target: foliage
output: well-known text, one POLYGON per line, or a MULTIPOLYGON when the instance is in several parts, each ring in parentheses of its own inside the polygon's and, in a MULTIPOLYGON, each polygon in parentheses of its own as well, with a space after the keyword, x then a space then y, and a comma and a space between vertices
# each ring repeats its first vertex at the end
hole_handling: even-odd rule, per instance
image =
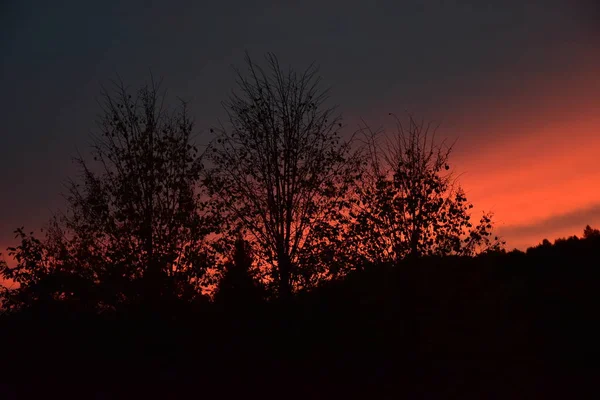
POLYGON ((291 69, 284 72, 274 54, 267 55, 268 70, 264 70, 247 56, 248 77, 238 71, 238 89, 224 105, 229 114, 230 126, 218 129, 208 154, 213 167, 207 175, 207 183, 215 202, 214 206, 225 218, 231 233, 241 229, 251 243, 257 257, 262 260, 280 296, 287 297, 294 288, 308 287, 327 274, 328 269, 319 255, 339 237, 338 221, 341 210, 347 207, 345 196, 348 185, 356 176, 356 169, 352 168, 350 143, 341 141, 338 130, 342 125, 333 108, 326 108, 327 91, 321 89, 317 69, 312 66, 300 74, 291 69))
POLYGON ((365 124, 362 129, 366 149, 362 172, 362 179, 356 182, 354 201, 356 205, 351 214, 353 222, 349 229, 347 240, 354 245, 348 247, 354 256, 377 262, 396 262, 410 255, 415 257, 427 255, 474 255, 479 252, 499 249, 503 243, 497 238, 491 239, 492 220, 490 214, 484 214, 477 225, 472 222, 469 210, 474 206, 468 202, 463 189, 456 185, 450 171, 449 158, 452 148, 444 143, 436 143, 435 130, 430 124, 418 123, 410 115, 407 127, 396 117, 398 130, 392 138, 386 137, 379 132, 374 132, 365 124))
MULTIPOLYGON (((1 275, 20 284, 19 291, 5 290, 5 302, 18 308, 37 296, 62 300, 88 293, 85 302, 98 309, 114 309, 127 304, 154 304, 168 300, 196 300, 222 276, 216 297, 245 297, 245 291, 288 299, 296 291, 313 288, 324 281, 345 276, 349 271, 375 264, 394 264, 409 256, 473 255, 502 249, 503 241, 491 237, 492 216, 485 213, 477 224, 471 221, 472 206, 448 169, 452 146, 436 143, 435 130, 410 118, 406 127, 398 120, 398 134, 389 138, 364 126, 360 129, 365 145, 356 149, 355 134, 348 140, 341 140, 341 119, 335 108, 327 106, 328 90, 322 88, 317 68, 312 65, 302 72, 282 68, 274 54, 267 54, 265 70, 246 56, 247 72, 237 71, 237 89, 224 104, 229 116, 228 125, 217 128, 205 158, 194 144, 193 124, 184 101, 176 108, 166 106, 166 96, 153 80, 133 93, 120 82, 102 94, 98 133, 92 137, 91 159, 80 155, 75 160, 81 175, 67 184, 67 212, 52 219, 43 241, 16 231, 22 243, 9 253, 20 260, 15 270, 0 264, 1 275), (57 282, 58 276, 71 281, 68 289, 57 282)), ((585 236, 598 236, 598 231, 587 227, 585 236)))
POLYGON ((204 239, 211 230, 209 219, 203 210, 201 178, 202 167, 201 156, 193 142, 193 125, 183 101, 177 110, 165 106, 165 94, 159 93, 160 85, 153 82, 142 87, 133 98, 123 84, 116 84, 114 93, 103 92, 102 113, 99 123, 100 133, 93 138, 93 163, 89 164, 81 157, 76 159, 82 174, 81 182, 71 182, 68 199, 69 211, 65 219, 70 239, 76 248, 87 252, 84 257, 94 259, 96 264, 104 266, 100 272, 102 280, 113 280, 119 276, 144 279, 145 296, 155 297, 166 291, 165 283, 179 296, 198 291, 202 277, 209 263, 204 239))
MULTIPOLYGON (((10 268, 6 262, 0 262, 0 275, 3 280, 12 282, 9 286, 2 287, 1 298, 3 307, 7 311, 14 311, 26 308, 42 309, 48 311, 51 306, 56 310, 58 303, 62 303, 72 311, 79 310, 86 310, 90 311, 95 309, 94 299, 96 294, 94 279, 89 270, 78 270, 71 257, 58 249, 46 246, 45 242, 36 238, 32 232, 27 234, 22 227, 15 231, 16 237, 20 242, 17 246, 8 248, 8 255, 15 260, 16 266, 10 268)), ((52 231, 48 230, 46 239, 51 237, 52 231)))
POLYGON ((199 297, 205 271, 212 263, 205 237, 213 230, 202 200, 201 174, 202 170, 201 156, 191 140, 193 127, 184 102, 177 110, 165 107, 165 95, 159 93, 159 85, 152 81, 151 85, 144 85, 133 97, 122 83, 115 84, 114 94, 104 91, 101 104, 103 112, 98 122, 100 132, 92 137, 92 163, 80 156, 75 159, 81 174, 79 179, 69 181, 67 197, 68 212, 52 219, 44 242, 17 231, 22 244, 11 251, 19 263, 14 270, 3 268, 3 275, 21 284, 18 302, 24 303, 23 296, 44 284, 49 285, 49 276, 56 277, 65 271, 95 285, 96 299, 101 308, 112 308, 124 303, 155 302, 165 296, 189 300, 199 297))

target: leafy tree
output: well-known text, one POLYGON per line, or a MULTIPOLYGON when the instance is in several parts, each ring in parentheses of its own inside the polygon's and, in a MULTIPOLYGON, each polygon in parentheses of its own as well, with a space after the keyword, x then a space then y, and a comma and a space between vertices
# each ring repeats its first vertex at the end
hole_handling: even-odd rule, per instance
POLYGON ((201 155, 193 142, 193 125, 184 102, 177 109, 165 106, 165 93, 159 93, 160 85, 152 81, 132 95, 122 83, 115 84, 114 92, 104 91, 101 102, 102 112, 98 124, 100 132, 93 136, 92 155, 94 161, 88 162, 81 156, 75 159, 81 173, 80 179, 72 180, 68 187, 68 210, 62 219, 53 243, 64 246, 82 270, 87 269, 94 271, 95 278, 112 298, 113 302, 146 300, 155 303, 164 293, 173 293, 177 296, 194 296, 199 293, 201 280, 209 263, 209 256, 205 244, 206 235, 211 231, 210 221, 203 207, 201 177, 202 168, 201 155))
POLYGON ((473 255, 478 252, 497 249, 503 244, 498 238, 491 239, 492 220, 490 214, 484 214, 477 225, 472 222, 469 210, 474 206, 468 202, 463 189, 457 186, 450 171, 449 159, 453 145, 446 145, 445 141, 436 144, 435 130, 430 124, 418 123, 410 116, 406 126, 396 117, 398 131, 392 138, 383 136, 381 131, 374 132, 365 124, 362 128, 366 148, 361 180, 357 181, 354 201, 356 205, 351 214, 353 222, 348 232, 348 242, 355 244, 347 248, 367 261, 384 262, 396 262, 408 256, 417 257, 427 255, 473 255))
POLYGON ((312 66, 298 74, 291 68, 284 72, 274 54, 267 54, 267 71, 256 64, 247 55, 248 77, 237 70, 238 88, 224 104, 229 116, 229 126, 219 128, 208 152, 213 167, 207 177, 207 182, 216 201, 215 206, 225 218, 231 230, 241 228, 252 245, 257 258, 263 261, 276 290, 282 298, 288 297, 295 288, 310 286, 329 272, 319 255, 339 237, 339 212, 346 207, 345 194, 349 183, 355 176, 356 170, 351 167, 351 143, 341 141, 338 129, 342 126, 334 108, 326 108, 327 90, 322 90, 316 68, 312 66))
MULTIPOLYGON (((16 266, 10 268, 5 261, 0 261, 0 276, 6 283, 1 289, 0 296, 3 308, 8 311, 20 310, 27 308, 56 311, 58 303, 68 304, 72 311, 79 309, 91 311, 96 309, 95 298, 96 294, 93 276, 87 271, 75 271, 71 259, 57 248, 48 247, 45 241, 37 239, 31 231, 28 235, 22 227, 15 231, 16 237, 20 242, 17 246, 8 248, 8 255, 16 260, 16 266)), ((46 236, 47 241, 51 237, 52 231, 48 230, 46 236)))

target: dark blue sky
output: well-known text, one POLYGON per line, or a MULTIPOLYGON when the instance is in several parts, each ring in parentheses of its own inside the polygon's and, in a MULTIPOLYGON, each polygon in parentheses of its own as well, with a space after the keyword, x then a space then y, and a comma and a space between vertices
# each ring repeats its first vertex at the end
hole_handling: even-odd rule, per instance
MULTIPOLYGON (((598 8, 593 1, 463 1, 383 1, 375 2, 328 1, 274 2, 224 1, 201 2, 193 1, 4 1, 0 7, 1 46, 0 103, 0 246, 10 241, 13 228, 22 225, 38 229, 53 211, 62 206, 61 183, 74 174, 70 158, 78 150, 85 151, 98 109, 96 102, 101 83, 106 84, 118 74, 133 88, 148 77, 148 70, 162 77, 170 94, 189 100, 199 131, 207 131, 222 114, 220 103, 234 86, 233 64, 242 66, 245 49, 258 60, 268 51, 276 52, 282 62, 301 68, 316 60, 326 83, 332 87, 332 101, 339 105, 351 131, 359 116, 379 125, 390 111, 401 112, 408 109, 425 118, 444 121, 451 136, 460 133, 463 153, 482 141, 492 141, 499 131, 478 129, 487 121, 499 123, 512 115, 523 119, 533 98, 528 92, 572 78, 585 55, 598 48, 598 8), (467 120, 473 120, 477 130, 467 128, 467 120), (495 108, 488 112, 483 105, 495 108)), ((582 91, 590 89, 579 81, 582 91)))

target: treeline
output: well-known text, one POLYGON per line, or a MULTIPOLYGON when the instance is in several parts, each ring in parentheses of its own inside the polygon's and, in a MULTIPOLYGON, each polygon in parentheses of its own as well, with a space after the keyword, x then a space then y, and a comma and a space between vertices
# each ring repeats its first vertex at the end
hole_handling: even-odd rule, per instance
POLYGON ((237 89, 224 104, 230 121, 210 130, 209 146, 197 148, 193 121, 184 102, 171 108, 157 83, 153 81, 133 93, 120 81, 102 93, 101 113, 90 156, 75 158, 80 174, 68 183, 67 208, 48 223, 43 240, 20 229, 16 231, 20 244, 8 250, 8 255, 16 260, 16 268, 0 263, 0 276, 11 283, 1 294, 4 310, 12 311, 40 304, 102 312, 130 306, 155 308, 171 302, 197 303, 216 292, 221 299, 237 285, 253 286, 260 297, 288 302, 293 293, 313 289, 323 282, 342 278, 350 272, 375 263, 396 263, 408 257, 460 255, 469 256, 502 249, 502 240, 492 236, 491 214, 472 219, 468 200, 450 171, 449 158, 452 146, 436 139, 436 127, 408 116, 405 122, 394 116, 398 130, 391 135, 362 126, 352 135, 341 136, 343 126, 335 108, 327 107, 327 93, 314 66, 300 73, 280 66, 275 56, 268 54, 265 70, 247 57, 247 71, 238 71, 237 89))
POLYGON ((429 256, 405 259, 397 264, 382 263, 348 273, 343 279, 331 280, 291 298, 288 303, 260 301, 248 281, 239 302, 207 302, 192 308, 171 307, 167 313, 140 314, 133 310, 96 314, 49 312, 31 309, 0 319, 0 332, 4 361, 0 381, 22 398, 38 398, 43 395, 79 398, 174 398, 207 397, 232 398, 242 396, 268 398, 400 398, 561 398, 596 393, 597 372, 596 361, 600 353, 596 311, 600 303, 598 296, 600 232, 589 229, 583 238, 571 237, 523 251, 486 253, 476 257, 454 256, 429 256))

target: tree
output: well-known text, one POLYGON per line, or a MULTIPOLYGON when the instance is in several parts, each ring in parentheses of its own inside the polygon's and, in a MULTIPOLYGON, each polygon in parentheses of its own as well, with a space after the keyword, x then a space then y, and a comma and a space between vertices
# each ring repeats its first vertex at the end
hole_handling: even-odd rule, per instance
MULTIPOLYGON (((59 303, 68 304, 71 311, 80 310, 94 311, 96 307, 95 300, 96 293, 94 280, 89 270, 74 271, 71 259, 56 248, 48 247, 45 241, 37 239, 31 231, 28 235, 22 227, 15 231, 15 236, 20 242, 17 246, 8 248, 8 255, 15 260, 16 265, 10 268, 5 261, 0 261, 0 276, 5 282, 10 282, 10 285, 3 285, 0 296, 3 308, 8 311, 21 310, 27 308, 45 311, 56 311, 59 303)), ((52 231, 48 230, 46 236, 46 240, 51 239, 52 231)))
POLYGON ((63 243, 81 268, 95 270, 95 278, 108 291, 119 287, 113 297, 115 302, 143 300, 155 303, 164 294, 173 292, 179 296, 194 296, 200 291, 200 281, 209 263, 205 243, 206 235, 211 231, 210 220, 203 207, 201 177, 202 168, 201 155, 193 142, 193 125, 183 101, 177 109, 165 106, 165 93, 159 93, 160 85, 152 81, 132 95, 122 83, 115 83, 114 92, 104 91, 101 102, 102 112, 98 125, 100 132, 92 137, 92 163, 80 156, 75 160, 81 171, 81 179, 71 181, 68 187, 68 210, 62 219, 55 243, 63 243))
POLYGON ((325 107, 329 92, 320 88, 321 80, 314 65, 299 74, 291 68, 284 72, 273 53, 266 56, 268 69, 264 70, 247 56, 248 77, 237 70, 239 91, 233 93, 224 105, 229 115, 229 126, 218 128, 208 154, 213 167, 207 176, 207 183, 216 201, 215 206, 225 218, 231 230, 241 228, 251 243, 258 258, 263 260, 278 293, 283 299, 289 296, 295 288, 310 286, 328 272, 325 265, 315 263, 315 254, 330 245, 339 234, 338 215, 346 206, 344 197, 349 183, 355 176, 356 170, 351 168, 351 143, 341 141, 338 129, 342 126, 334 108, 325 107))
POLYGON ((446 145, 445 141, 438 144, 435 139, 436 128, 423 122, 417 123, 411 115, 406 126, 396 117, 398 131, 392 138, 384 137, 381 132, 373 132, 366 124, 362 127, 366 150, 362 173, 363 178, 356 183, 354 200, 356 205, 351 214, 353 222, 348 233, 348 242, 355 244, 347 248, 367 261, 384 262, 396 262, 409 256, 416 257, 427 255, 473 255, 478 252, 498 249, 503 243, 497 238, 491 239, 492 220, 490 214, 484 214, 478 224, 473 225, 469 211, 473 206, 467 199, 463 190, 456 185, 448 163, 453 145, 446 145))
POLYGON ((590 225, 586 225, 585 230, 584 228, 583 236, 585 239, 596 238, 600 237, 600 230, 592 228, 590 225))
POLYGON ((235 241, 233 257, 230 261, 226 263, 224 272, 219 282, 215 295, 215 302, 229 306, 240 307, 251 306, 264 299, 265 294, 258 275, 258 272, 254 266, 250 246, 240 235, 235 241))

